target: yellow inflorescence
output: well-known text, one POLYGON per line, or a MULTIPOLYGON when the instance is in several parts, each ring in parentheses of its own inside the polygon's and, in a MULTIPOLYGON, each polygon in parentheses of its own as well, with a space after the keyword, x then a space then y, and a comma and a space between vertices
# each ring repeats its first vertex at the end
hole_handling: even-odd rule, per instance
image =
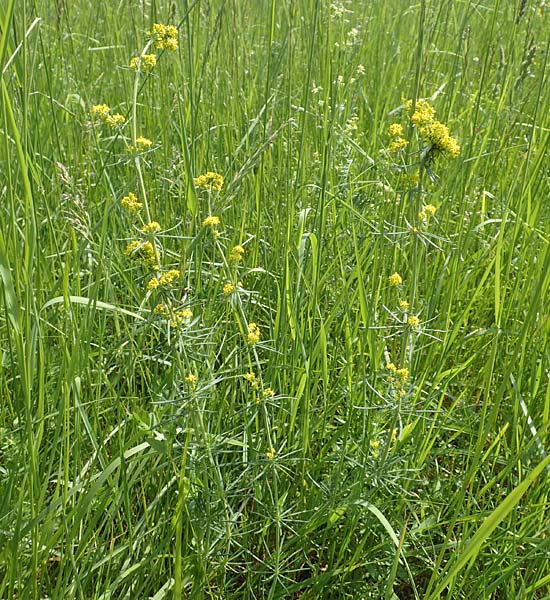
POLYGON ((136 138, 135 145, 128 145, 126 150, 130 153, 140 153, 144 152, 149 149, 152 145, 152 141, 142 136, 136 138))
POLYGON ((420 321, 418 317, 413 315, 409 315, 407 319, 407 323, 411 328, 415 329, 419 328, 420 324, 420 321))
POLYGON ((224 183, 224 179, 222 175, 215 172, 208 172, 193 179, 195 187, 199 188, 203 188, 208 190, 221 191, 224 183))
POLYGON ((112 127, 117 127, 123 125, 126 121, 125 117, 118 113, 111 115, 111 110, 109 106, 105 104, 101 104, 92 106, 91 112, 92 116, 97 117, 112 127))
POLYGON ((172 25, 164 25, 155 23, 151 29, 150 36, 153 40, 155 48, 171 51, 175 51, 178 47, 178 41, 177 37, 178 33, 176 27, 172 25))
POLYGON ((139 213, 142 207, 142 203, 138 202, 136 195, 131 192, 127 195, 121 199, 121 206, 127 210, 131 213, 135 214, 139 213))
POLYGON ((401 285, 403 281, 401 275, 396 272, 389 276, 388 280, 390 285, 393 286, 397 286, 401 285))
POLYGON ((208 216, 203 220, 202 225, 203 227, 212 228, 216 227, 220 225, 220 221, 219 217, 215 216, 208 216))
POLYGON ((159 223, 155 221, 152 221, 141 227, 140 231, 141 231, 146 234, 151 234, 158 233, 161 229, 161 227, 159 223))
POLYGON ((161 303, 156 306, 153 313, 159 314, 168 319, 171 327, 173 328, 177 328, 185 324, 189 323, 189 321, 192 317, 192 311, 187 308, 174 311, 169 308, 166 304, 161 303))
POLYGON ((151 278, 146 287, 150 290, 158 289, 156 288, 160 287, 166 287, 170 285, 181 276, 181 271, 174 269, 162 274, 159 278, 155 277, 151 278))
POLYGON ((227 282, 224 286, 222 292, 226 295, 228 295, 234 292, 235 291, 235 287, 231 282, 227 282))
POLYGON ((389 152, 396 152, 400 151, 404 149, 409 145, 409 141, 406 139, 398 136, 394 138, 388 147, 389 152))
POLYGON ((247 328, 248 330, 247 339, 248 343, 253 344, 251 345, 257 344, 260 340, 260 330, 259 326, 255 323, 250 323, 247 328))
POLYGON ((429 216, 434 216, 437 210, 437 209, 434 205, 428 204, 423 207, 423 211, 429 216))
POLYGON ((402 125, 398 123, 394 123, 392 124, 391 124, 388 130, 388 135, 391 137, 398 137, 403 135, 404 131, 404 129, 402 125))
POLYGON ((409 302, 408 302, 405 300, 400 300, 399 303, 399 308, 404 311, 408 310, 410 307, 409 302))
POLYGON ((415 125, 424 141, 435 151, 449 156, 456 159, 460 154, 460 147, 456 139, 450 136, 448 127, 434 118, 436 113, 435 109, 426 99, 418 99, 413 109, 413 104, 412 100, 406 100, 405 105, 406 109, 409 113, 411 122, 415 125))
POLYGON ((231 262, 235 263, 239 263, 242 259, 245 251, 243 247, 239 245, 237 245, 232 248, 227 259, 231 262))
POLYGON ((130 67, 135 70, 146 71, 150 71, 156 66, 157 62, 157 58, 155 54, 145 54, 145 55, 133 57, 130 61, 130 67))
POLYGON ((268 387, 263 390, 262 394, 264 398, 271 398, 275 396, 275 392, 274 391, 271 387, 268 387))
POLYGON ((159 253, 154 247, 152 243, 148 241, 134 240, 128 244, 124 252, 125 255, 130 257, 137 262, 153 269, 154 270, 158 270, 159 266, 159 253))
POLYGON ((254 372, 251 371, 243 376, 244 378, 250 385, 253 389, 257 389, 260 385, 260 381, 254 372))

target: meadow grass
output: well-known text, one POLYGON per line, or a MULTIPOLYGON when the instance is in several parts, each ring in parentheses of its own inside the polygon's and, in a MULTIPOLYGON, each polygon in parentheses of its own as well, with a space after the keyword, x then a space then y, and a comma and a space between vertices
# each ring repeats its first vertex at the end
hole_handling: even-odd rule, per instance
POLYGON ((1 131, 0 160, 0 598, 131 599, 505 599, 550 598, 549 474, 550 360, 548 305, 550 278, 550 173, 549 14, 545 1, 182 0, 145 2, 5 0, 0 8, 1 131), (418 122, 424 99, 437 113, 418 122), (435 139, 435 119, 449 128, 435 139))

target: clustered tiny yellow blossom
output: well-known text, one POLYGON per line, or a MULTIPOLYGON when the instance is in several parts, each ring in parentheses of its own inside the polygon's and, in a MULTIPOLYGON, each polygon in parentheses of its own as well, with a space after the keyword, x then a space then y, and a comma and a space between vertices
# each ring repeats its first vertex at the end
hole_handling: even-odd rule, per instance
POLYGON ((222 175, 215 172, 208 172, 193 179, 195 187, 199 188, 203 188, 209 190, 221 191, 224 183, 224 179, 222 175))
POLYGON ((423 211, 428 215, 430 216, 434 216, 437 210, 437 209, 434 205, 428 204, 423 207, 423 211))
POLYGON ((422 221, 426 220, 427 216, 425 211, 420 211, 418 214, 418 219, 422 221))
POLYGON ((166 272, 159 277, 155 277, 151 278, 147 285, 148 290, 153 290, 159 287, 164 287, 168 286, 181 276, 181 271, 174 269, 166 272))
POLYGON ((393 286, 397 286, 401 285, 403 281, 401 275, 396 272, 389 276, 388 280, 390 285, 393 286))
POLYGON ((247 339, 248 343, 253 344, 251 345, 257 344, 260 340, 260 330, 259 326, 255 323, 250 323, 247 328, 248 330, 247 339))
POLYGON ((241 261, 245 251, 243 247, 240 245, 235 245, 231 250, 229 254, 228 259, 229 261, 234 263, 238 263, 241 261))
POLYGON ((101 104, 92 106, 91 112, 92 116, 96 116, 101 120, 105 122, 112 127, 116 127, 121 125, 125 123, 125 117, 118 113, 111 115, 111 110, 109 106, 105 104, 101 104))
POLYGON ((275 459, 276 455, 276 451, 272 446, 269 451, 266 454, 267 457, 269 461, 273 461, 275 459))
POLYGON ((228 295, 234 292, 235 291, 235 287, 231 282, 227 282, 224 286, 223 289, 223 293, 226 295, 228 295))
POLYGON ((128 244, 124 252, 125 255, 130 257, 137 262, 155 270, 159 270, 159 254, 150 241, 134 240, 128 244))
POLYGON ((370 446, 372 456, 376 459, 379 455, 380 441, 376 440, 371 440, 369 444, 370 446))
POLYGON ((398 123, 395 123, 391 124, 388 130, 388 135, 391 137, 398 137, 403 135, 404 129, 402 125, 398 123))
POLYGON ((178 48, 177 29, 174 25, 164 25, 155 23, 149 33, 150 37, 153 39, 155 48, 160 49, 164 49, 170 51, 174 51, 178 48))
POLYGON ((409 112, 411 121, 415 126, 424 140, 429 146, 431 150, 456 158, 460 155, 460 147, 456 139, 450 136, 448 127, 439 121, 434 119, 436 111, 427 100, 419 99, 413 109, 413 104, 412 100, 405 101, 405 108, 409 112))
POLYGON ((432 121, 436 112, 433 106, 425 99, 417 99, 413 112, 413 100, 405 100, 405 109, 411 114, 410 118, 412 123, 418 128, 420 128, 426 125, 432 121))
POLYGON ((146 71, 150 71, 156 66, 157 62, 157 58, 155 54, 143 54, 145 55, 137 56, 133 57, 130 61, 130 68, 135 70, 146 71))
POLYGON ((220 225, 220 221, 219 217, 215 216, 207 216, 202 222, 202 226, 208 228, 214 228, 220 225))
POLYGON ((140 153, 144 152, 149 149, 152 145, 152 141, 144 137, 140 136, 137 137, 134 145, 128 145, 126 149, 130 153, 140 153))
POLYGON ((142 207, 142 203, 138 202, 136 195, 131 192, 127 195, 121 199, 121 206, 127 210, 131 213, 136 214, 140 211, 142 207))
POLYGON ((420 320, 417 316, 411 315, 407 317, 407 323, 410 327, 414 329, 418 329, 420 325, 420 320))
POLYGON ((404 387, 407 382, 409 378, 409 371, 406 367, 398 368, 394 363, 390 362, 386 364, 386 368, 392 375, 388 379, 389 383, 394 385, 397 393, 400 396, 404 396, 405 392, 404 387))
POLYGON ((408 301, 404 300, 400 300, 399 303, 399 308, 404 311, 406 311, 408 310, 410 306, 408 301))
POLYGON ((194 385, 197 383, 198 379, 196 375, 191 373, 187 375, 184 378, 186 382, 191 384, 194 385))
POLYGON ((151 234, 158 233, 161 229, 161 227, 159 223, 155 221, 152 221, 141 227, 140 231, 146 234, 151 234))
POLYGON ((402 150, 408 146, 410 142, 406 139, 398 136, 398 137, 394 138, 388 147, 388 151, 391 152, 397 152, 402 150))
POLYGON ((251 371, 243 376, 244 378, 250 385, 253 389, 257 389, 259 387, 260 383, 260 382, 255 373, 251 371))
POLYGON ((183 323, 188 323, 191 318, 193 313, 190 309, 186 308, 174 311, 165 304, 160 302, 154 309, 154 314, 159 314, 168 319, 171 327, 176 328, 180 327, 183 323))
POLYGON ((91 111, 92 116, 96 116, 103 120, 105 120, 109 115, 111 110, 109 106, 105 104, 98 104, 100 105, 96 105, 92 106, 91 111))
POLYGON ((275 396, 275 392, 274 391, 271 387, 268 387, 263 390, 262 394, 264 398, 271 398, 275 396))

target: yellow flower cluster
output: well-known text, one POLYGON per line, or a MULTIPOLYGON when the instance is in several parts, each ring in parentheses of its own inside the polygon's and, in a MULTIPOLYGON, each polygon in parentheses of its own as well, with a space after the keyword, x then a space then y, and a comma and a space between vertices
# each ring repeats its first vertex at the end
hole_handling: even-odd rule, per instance
POLYGON ((401 285, 403 281, 401 275, 396 272, 389 276, 388 280, 390 285, 395 287, 401 285))
MULTIPOLYGON (((192 311, 187 308, 174 311, 165 304, 161 303, 156 306, 153 311, 155 314, 159 314, 168 319, 172 328, 177 328, 185 324, 188 324, 190 319, 192 318, 192 311)), ((185 380, 191 383, 196 383, 196 376, 190 376, 187 377, 195 377, 195 379, 193 380, 185 378, 185 380)))
POLYGON ((224 286, 222 290, 225 295, 228 295, 234 292, 235 291, 235 287, 231 282, 227 282, 224 286))
POLYGON ((409 370, 406 368, 399 368, 393 363, 391 362, 386 364, 386 368, 391 374, 387 381, 391 384, 394 385, 398 396, 403 397, 406 393, 404 387, 409 379, 409 370))
POLYGON ((135 145, 128 145, 126 149, 128 153, 135 154, 144 152, 149 149, 152 145, 152 141, 144 137, 140 136, 136 138, 135 145))
POLYGON ((203 220, 202 225, 204 227, 209 228, 213 228, 217 227, 220 223, 220 221, 219 217, 215 216, 208 216, 203 220))
POLYGON ((229 261, 234 263, 238 263, 241 261, 245 251, 243 247, 241 245, 237 245, 232 248, 229 254, 228 259, 229 261))
POLYGON ((191 384, 194 385, 197 383, 198 379, 196 375, 191 373, 187 375, 184 378, 186 382, 191 384))
POLYGON ((121 199, 121 206, 130 212, 134 214, 138 214, 143 206, 142 203, 138 202, 136 195, 131 192, 127 195, 121 199))
POLYGON ((155 221, 152 221, 141 227, 140 231, 146 234, 153 234, 158 233, 161 229, 161 227, 159 223, 155 221))
POLYGON ((151 31, 149 34, 153 41, 155 48, 170 51, 175 51, 178 47, 178 41, 177 37, 178 33, 176 27, 172 25, 165 25, 154 23, 151 31))
POLYGON ((260 340, 260 330, 259 326, 255 323, 250 323, 247 328, 248 330, 247 339, 248 343, 253 345, 257 344, 260 340))
POLYGON ((159 277, 154 277, 150 279, 147 285, 147 289, 151 291, 160 287, 166 287, 170 285, 181 276, 181 271, 174 269, 166 272, 159 277))
POLYGON ((399 303, 399 308, 404 311, 407 311, 410 307, 410 305, 408 301, 404 300, 400 300, 399 303))
POLYGON ((272 398, 275 396, 275 392, 274 391, 271 387, 266 387, 262 392, 263 397, 266 398, 272 398))
POLYGON ((418 329, 420 326, 420 320, 417 316, 411 315, 407 317, 407 323, 410 327, 414 329, 418 329))
POLYGON ((224 183, 224 179, 222 175, 214 172, 208 172, 193 179, 195 187, 199 188, 203 188, 208 190, 221 191, 224 183))
POLYGON ((130 257, 138 263, 149 267, 155 270, 159 270, 159 254, 150 241, 134 240, 128 244, 124 252, 126 256, 130 257))
POLYGON ((460 154, 460 147, 456 139, 450 136, 448 127, 439 121, 434 121, 419 130, 421 135, 432 148, 432 149, 447 155, 453 158, 457 158, 460 154))
POLYGON ((425 99, 418 99, 413 109, 413 104, 412 100, 405 101, 405 108, 409 113, 411 122, 415 125, 424 141, 429 144, 431 150, 456 158, 460 155, 460 147, 456 139, 450 136, 448 127, 439 121, 434 119, 436 112, 434 107, 425 99))
POLYGON ((258 389, 259 385, 260 385, 260 381, 254 372, 251 371, 243 376, 245 380, 249 383, 253 390, 254 389, 258 389))
POLYGON ((91 112, 92 116, 97 117, 112 127, 117 127, 123 125, 126 121, 124 116, 118 113, 111 115, 111 110, 109 106, 105 104, 101 104, 92 106, 91 112))
POLYGON ((133 57, 130 61, 130 68, 141 71, 150 71, 156 66, 157 62, 157 58, 155 54, 143 54, 145 55, 137 56, 133 57))
POLYGON ((388 132, 388 137, 393 138, 388 148, 389 152, 397 152, 407 147, 410 141, 402 137, 404 130, 402 125, 398 123, 394 123, 389 126, 388 132))

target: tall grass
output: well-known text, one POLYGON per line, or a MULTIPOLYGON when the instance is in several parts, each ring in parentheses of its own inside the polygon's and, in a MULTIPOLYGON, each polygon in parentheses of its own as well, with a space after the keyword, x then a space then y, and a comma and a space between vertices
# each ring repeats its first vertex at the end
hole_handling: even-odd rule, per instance
POLYGON ((457 1, 193 0, 151 3, 7 0, 0 8, 1 131, 0 158, 0 598, 152 598, 283 599, 550 598, 548 515, 548 430, 550 419, 548 290, 550 283, 548 9, 543 2, 457 1), (431 156, 404 108, 404 99, 428 99, 461 146, 460 157, 431 156), (154 22, 178 26, 178 51, 157 50, 157 65, 149 72, 135 72, 128 63, 143 52, 154 22), (150 241, 162 272, 180 271, 172 285, 154 287, 155 270, 125 250, 133 240, 150 241), (92 115, 92 106, 104 103, 127 122, 114 128, 92 115), (389 153, 391 123, 402 123, 409 147, 389 153), (208 171, 225 177, 221 192, 192 182, 208 171), (120 201, 132 191, 144 206, 140 217, 130 214, 120 201), (141 135, 154 142, 145 152, 127 152, 141 135), (150 220, 160 223, 161 232, 139 232, 150 220), (219 217, 220 225, 202 225, 208 216, 219 217), (436 214, 418 216, 432 205, 436 214))

